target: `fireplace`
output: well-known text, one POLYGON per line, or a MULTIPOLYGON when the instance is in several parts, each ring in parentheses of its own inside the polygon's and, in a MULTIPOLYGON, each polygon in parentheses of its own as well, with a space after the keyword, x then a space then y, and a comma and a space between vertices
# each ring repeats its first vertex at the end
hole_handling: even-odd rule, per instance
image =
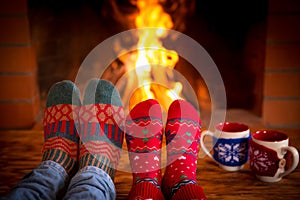
MULTIPOLYGON (((164 8, 170 15, 173 19, 174 25, 173 29, 180 31, 194 39, 207 50, 215 62, 219 69, 225 84, 227 94, 228 108, 238 108, 253 109, 259 114, 261 111, 261 92, 255 92, 259 88, 256 84, 262 77, 264 61, 263 55, 265 50, 265 25, 267 13, 267 6, 266 1, 251 1, 246 5, 242 4, 237 1, 223 3, 203 0, 204 1, 193 1, 161 1, 164 8)), ((104 1, 100 3, 96 1, 91 1, 87 3, 80 1, 64 3, 49 1, 48 4, 42 4, 37 1, 30 1, 33 40, 40 45, 38 52, 40 56, 40 63, 42 64, 44 57, 49 56, 54 53, 49 50, 45 52, 47 48, 54 49, 61 45, 62 48, 67 48, 68 46, 72 49, 77 48, 76 55, 69 55, 72 53, 65 53, 69 57, 53 55, 53 59, 55 59, 59 62, 57 68, 77 68, 88 52, 95 44, 113 34, 130 28, 134 28, 134 17, 138 11, 136 1, 122 0, 116 0, 114 1, 104 1), (63 20, 70 21, 74 25, 68 25, 73 27, 71 38, 61 31, 68 31, 63 26, 63 20), (49 19, 49 25, 54 26, 50 32, 46 30, 46 25, 38 21, 41 16, 45 19, 49 19), (87 32, 86 37, 89 44, 83 44, 83 38, 87 32), (49 38, 52 32, 57 38, 49 38), (98 37, 97 35, 95 26, 99 28, 98 37), (78 44, 73 44, 79 41, 84 45, 78 44), (47 12, 41 12, 41 8, 47 12), (72 60, 72 56, 77 58, 72 60), (63 62, 63 58, 68 60, 63 62), (82 31, 81 28, 86 30, 82 31)), ((193 67, 188 64, 185 60, 180 59, 175 68, 191 80, 191 85, 195 88, 201 85, 206 86, 201 80, 201 76, 197 77, 194 72, 193 67)), ((209 104, 209 95, 205 95, 205 86, 200 97, 201 102, 209 104)), ((41 78, 47 79, 48 69, 40 69, 41 78)), ((114 63, 110 71, 118 70, 122 71, 122 66, 118 66, 114 63)), ((115 72, 112 72, 113 75, 106 74, 105 78, 110 79, 114 83, 115 72)))
MULTIPOLYGON (((248 110, 263 118, 265 123, 271 126, 280 124, 289 127, 299 126, 299 88, 294 87, 288 92, 281 92, 276 89, 269 89, 274 83, 274 77, 286 78, 296 84, 299 77, 299 61, 296 55, 288 52, 294 52, 299 50, 298 40, 299 30, 293 26, 292 22, 298 20, 299 2, 291 0, 290 6, 281 6, 278 0, 258 0, 242 2, 238 1, 222 2, 214 0, 189 0, 185 1, 159 0, 160 4, 171 17, 174 24, 173 29, 181 32, 192 38, 205 48, 216 64, 220 72, 224 82, 227 98, 227 108, 235 108, 248 110), (275 119, 272 115, 274 106, 278 109, 276 116, 285 113, 280 105, 289 105, 292 103, 291 113, 292 117, 287 121, 281 117, 275 119), (290 38, 283 38, 278 27, 278 22, 286 28, 292 30, 287 33, 290 38), (275 62, 277 58, 288 65, 287 69, 281 66, 277 68, 275 62)), ((74 80, 81 64, 90 51, 97 45, 106 39, 118 33, 135 27, 134 20, 138 12, 137 0, 107 0, 103 1, 93 0, 85 1, 81 0, 73 1, 68 0, 62 1, 46 1, 28 0, 27 5, 32 44, 36 47, 36 51, 38 67, 38 81, 42 99, 43 101, 48 90, 54 82, 64 79, 74 80)), ((187 79, 197 95, 200 109, 209 111, 212 105, 206 83, 201 76, 188 61, 180 56, 174 68, 187 79)), ((117 58, 108 68, 102 78, 107 79, 114 83, 125 73, 122 60, 117 58)))

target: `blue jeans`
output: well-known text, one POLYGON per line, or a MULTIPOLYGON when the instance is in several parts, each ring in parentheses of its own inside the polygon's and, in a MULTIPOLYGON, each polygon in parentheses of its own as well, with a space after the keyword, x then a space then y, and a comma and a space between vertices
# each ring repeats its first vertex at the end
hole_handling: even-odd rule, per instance
POLYGON ((103 200, 110 199, 116 199, 116 194, 115 187, 113 182, 109 175, 102 170, 96 167, 90 166, 85 167, 78 172, 71 180, 69 183, 68 179, 68 175, 62 166, 52 161, 44 161, 32 171, 24 176, 24 178, 15 186, 13 188, 9 195, 3 199, 43 199, 61 199, 59 198, 68 199, 99 199, 103 200))

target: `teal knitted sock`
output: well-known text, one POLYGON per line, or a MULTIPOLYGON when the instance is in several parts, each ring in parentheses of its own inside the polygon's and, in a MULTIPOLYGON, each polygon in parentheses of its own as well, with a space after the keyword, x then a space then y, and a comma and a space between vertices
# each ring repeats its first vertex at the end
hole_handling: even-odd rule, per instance
POLYGON ((87 166, 95 166, 100 168, 109 174, 114 179, 115 170, 118 164, 123 141, 123 134, 124 112, 121 100, 118 92, 109 81, 95 79, 90 81, 86 89, 82 107, 80 111, 80 123, 81 129, 80 134, 82 142, 80 149, 80 168, 87 166))
POLYGON ((62 81, 52 86, 48 94, 45 111, 44 112, 44 119, 43 123, 44 129, 44 134, 43 161, 50 160, 54 161, 62 165, 69 174, 76 169, 77 158, 78 152, 78 144, 79 140, 77 131, 76 126, 78 118, 78 112, 81 105, 79 96, 79 91, 75 85, 70 81, 62 81))

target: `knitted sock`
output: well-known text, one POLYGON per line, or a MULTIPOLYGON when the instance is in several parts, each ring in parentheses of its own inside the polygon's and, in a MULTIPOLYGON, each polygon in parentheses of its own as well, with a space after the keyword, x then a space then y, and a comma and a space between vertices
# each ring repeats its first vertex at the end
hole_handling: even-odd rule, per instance
POLYGON ((44 134, 43 161, 50 160, 54 161, 58 163, 65 168, 65 169, 69 175, 76 170, 78 150, 78 143, 79 139, 77 131, 75 124, 79 123, 78 122, 78 112, 80 108, 79 90, 77 88, 71 81, 62 81, 52 86, 48 94, 46 105, 44 112, 44 119, 43 123, 44 129, 44 134), (73 102, 71 101, 73 96, 73 102))
POLYGON ((133 199, 136 197, 151 198, 156 199, 158 198, 162 200, 163 196, 160 190, 161 180, 161 164, 160 166, 161 158, 162 132, 162 112, 160 106, 156 100, 150 99, 137 104, 130 112, 126 120, 126 140, 129 153, 129 157, 133 175, 133 185, 129 195, 129 199, 133 199))
MULTIPOLYGON (((163 179, 163 189, 165 196, 169 199, 178 191, 185 186, 192 184, 196 184, 196 173, 197 159, 199 146, 199 142, 201 129, 201 124, 199 116, 197 112, 193 106, 187 102, 183 100, 176 100, 170 105, 168 113, 168 117, 165 132, 167 144, 167 159, 168 165, 165 172, 163 179)), ((205 196, 202 190, 198 191, 205 196)), ((190 194, 184 194, 186 198, 190 194)))
POLYGON ((120 151, 122 147, 123 139, 123 134, 124 112, 121 100, 119 94, 115 88, 110 82, 104 80, 94 79, 89 82, 89 83, 86 89, 83 104, 80 110, 80 128, 81 126, 80 137, 82 142, 80 146, 80 169, 86 166, 95 166, 103 170, 110 175, 113 180, 115 175, 115 170, 119 162, 120 156, 120 151))
POLYGON ((172 200, 192 199, 199 200, 207 200, 207 197, 206 197, 204 192, 202 188, 198 185, 194 184, 187 184, 182 187, 173 195, 172 200))

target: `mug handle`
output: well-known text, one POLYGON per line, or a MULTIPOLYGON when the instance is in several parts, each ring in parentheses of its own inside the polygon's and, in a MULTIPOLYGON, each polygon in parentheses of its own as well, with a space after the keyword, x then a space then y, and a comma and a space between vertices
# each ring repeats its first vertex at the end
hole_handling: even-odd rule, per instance
POLYGON ((205 146, 204 142, 204 138, 205 136, 209 136, 213 137, 214 136, 213 133, 208 130, 206 130, 201 133, 200 142, 201 147, 206 154, 211 158, 213 159, 213 157, 209 151, 205 146))
POLYGON ((299 156, 298 152, 296 148, 291 146, 286 146, 288 147, 282 147, 282 151, 290 151, 292 154, 293 159, 292 160, 292 164, 290 168, 286 171, 279 176, 281 177, 285 176, 287 175, 293 171, 298 166, 299 160, 299 156))

